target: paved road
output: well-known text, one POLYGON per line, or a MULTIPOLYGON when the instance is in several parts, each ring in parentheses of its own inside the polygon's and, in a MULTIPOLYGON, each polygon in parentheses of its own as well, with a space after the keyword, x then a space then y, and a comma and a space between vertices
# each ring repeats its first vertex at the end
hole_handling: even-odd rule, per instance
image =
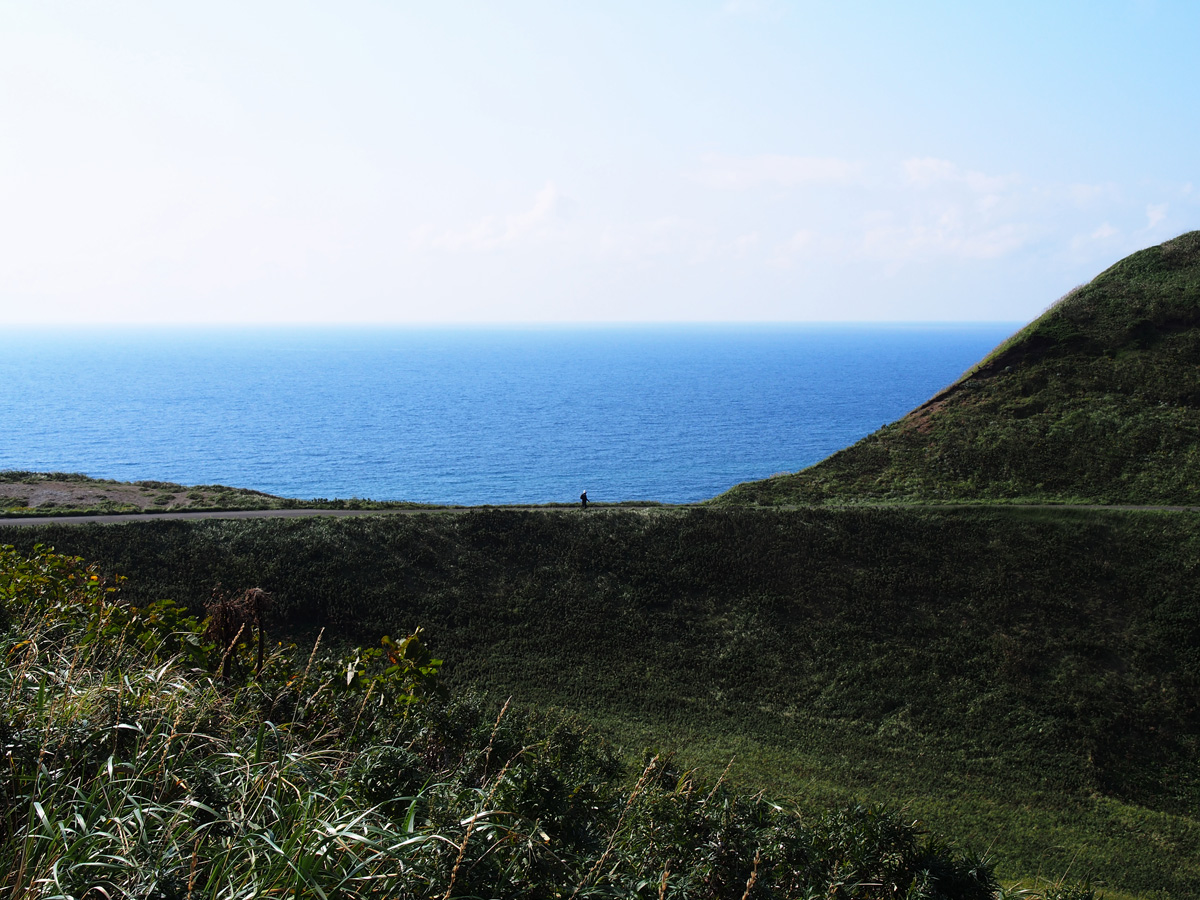
MULTIPOLYGON (((491 507, 440 507, 374 510, 286 509, 111 514, 11 517, 0 517, 0 527, 46 524, 119 524, 133 522, 173 520, 276 518, 300 518, 326 516, 343 517, 462 513, 488 509, 493 510, 545 512, 582 511, 577 506, 495 506, 491 507)), ((1200 512, 1200 506, 1058 504, 1010 504, 978 503, 948 504, 892 503, 888 504, 854 504, 852 508, 926 508, 931 510, 990 509, 1016 509, 1112 511, 1200 512)), ((645 514, 697 508, 699 503, 638 507, 592 507, 603 510, 620 510, 645 514)), ((777 506, 761 508, 765 510, 791 510, 807 508, 848 508, 834 507, 777 506)))

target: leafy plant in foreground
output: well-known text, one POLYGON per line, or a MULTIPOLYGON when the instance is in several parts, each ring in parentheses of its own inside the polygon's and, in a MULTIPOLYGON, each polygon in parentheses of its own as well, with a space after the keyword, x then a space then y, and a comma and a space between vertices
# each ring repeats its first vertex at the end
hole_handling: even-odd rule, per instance
POLYGON ((760 797, 746 798, 653 754, 638 773, 628 773, 619 755, 585 725, 561 716, 491 704, 481 696, 438 697, 436 664, 417 635, 349 656, 274 648, 256 675, 222 678, 216 648, 189 655, 187 635, 201 639, 204 623, 122 607, 111 584, 78 560, 41 551, 27 558, 5 549, 0 560, 0 598, 9 623, 0 641, 5 663, 0 684, 9 714, 3 725, 4 766, 0 771, 0 884, 14 897, 240 898, 249 896, 722 898, 811 897, 988 899, 998 888, 987 863, 964 856, 885 809, 856 808, 803 818, 760 797), (183 649, 170 658, 162 654, 172 639, 183 649))

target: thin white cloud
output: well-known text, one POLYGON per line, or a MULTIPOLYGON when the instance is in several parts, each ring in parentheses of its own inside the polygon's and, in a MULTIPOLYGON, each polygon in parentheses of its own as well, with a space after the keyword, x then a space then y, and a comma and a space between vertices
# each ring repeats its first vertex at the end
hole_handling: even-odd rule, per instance
POLYGON ((786 267, 793 265, 797 259, 810 253, 819 235, 812 229, 801 229, 796 231, 779 245, 772 260, 773 264, 777 266, 786 267))
POLYGON ((1037 228, 1029 224, 1038 204, 1035 189, 1022 185, 1022 179, 1015 175, 989 175, 938 157, 905 159, 899 166, 900 178, 879 184, 871 197, 872 203, 890 199, 890 205, 862 213, 856 226, 848 230, 849 240, 843 242, 845 258, 881 262, 892 265, 943 259, 970 261, 993 260, 1018 252, 1032 240, 1037 228))
POLYGON ((732 247, 735 258, 742 259, 748 256, 751 251, 759 244, 760 238, 758 232, 753 232, 738 236, 733 242, 732 247))
POLYGON ((909 184, 919 188, 928 188, 944 185, 961 185, 976 193, 987 194, 1001 192, 1015 184, 1019 180, 1014 176, 990 176, 979 172, 963 169, 954 163, 946 160, 934 158, 915 158, 903 162, 903 169, 909 184))
POLYGON ((674 256, 684 257, 691 263, 701 254, 710 239, 701 233, 695 222, 677 215, 669 214, 651 220, 621 224, 611 223, 605 227, 593 245, 596 255, 603 259, 615 259, 641 264, 650 259, 674 256))
POLYGON ((777 14, 781 9, 781 4, 776 0, 727 0, 722 7, 722 12, 726 15, 736 17, 759 17, 769 14, 777 14))
MULTIPOLYGON (((1146 231, 1167 228, 1169 203, 1130 203, 1123 190, 1111 184, 1036 182, 1017 174, 995 175, 939 157, 900 159, 868 167, 833 157, 763 156, 708 156, 688 178, 722 190, 716 194, 687 192, 681 209, 676 195, 647 193, 636 206, 590 202, 588 218, 571 220, 568 201, 552 181, 508 215, 462 216, 463 225, 426 226, 414 234, 414 248, 468 254, 500 253, 522 247, 535 252, 536 265, 563 264, 567 260, 625 271, 634 278, 672 266, 739 273, 738 277, 787 278, 782 272, 803 270, 807 278, 834 271, 874 272, 890 279, 909 266, 972 265, 1016 258, 1039 246, 1073 266, 1107 258, 1147 238, 1146 231)), ((1178 195, 1167 195, 1177 204, 1186 202, 1187 186, 1180 186, 1178 195)))
POLYGON ((854 181, 860 174, 861 166, 855 162, 829 157, 808 157, 768 154, 746 157, 738 157, 710 154, 702 157, 702 167, 692 175, 693 179, 711 187, 725 189, 743 189, 770 186, 789 188, 818 183, 846 183, 854 181))
POLYGON ((1068 185, 1065 189, 1066 194, 1073 204, 1082 207, 1091 207, 1101 203, 1112 202, 1118 199, 1120 195, 1119 187, 1111 183, 1093 184, 1077 183, 1068 185))
POLYGON ((421 226, 412 233, 415 246, 451 251, 487 252, 533 240, 546 240, 568 219, 571 202, 562 196, 553 182, 549 182, 535 195, 532 207, 504 217, 486 216, 463 228, 440 231, 429 225, 421 226))
POLYGON ((991 260, 1006 256, 1023 248, 1032 237, 1031 228, 1021 223, 1009 223, 980 227, 976 223, 965 222, 950 213, 935 221, 915 221, 900 225, 867 227, 862 236, 861 251, 866 258, 895 263, 911 262, 947 257, 965 260, 991 260))
POLYGON ((1070 242, 1071 249, 1075 251, 1083 250, 1091 245, 1108 241, 1120 234, 1119 230, 1106 221, 1087 234, 1079 234, 1074 236, 1070 242))

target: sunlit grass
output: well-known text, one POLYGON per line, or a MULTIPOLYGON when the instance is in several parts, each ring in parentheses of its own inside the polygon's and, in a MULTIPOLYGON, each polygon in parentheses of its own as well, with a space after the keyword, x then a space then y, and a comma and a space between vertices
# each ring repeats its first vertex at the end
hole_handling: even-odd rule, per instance
POLYGON ((884 808, 854 804, 807 815, 682 769, 670 755, 653 754, 632 770, 589 728, 570 718, 492 705, 472 695, 444 701, 431 685, 437 669, 416 635, 346 656, 277 646, 259 666, 253 641, 240 630, 227 648, 207 641, 216 631, 164 604, 138 609, 118 599, 116 585, 77 561, 40 551, 28 559, 0 547, 0 609, 5 619, 0 695, 4 696, 0 885, 14 898, 444 897, 748 898, 830 896, 988 899, 997 889, 988 860, 964 854, 884 808))
POLYGON ((655 514, 600 510, 590 516, 493 510, 405 518, 13 529, 11 540, 55 542, 134 576, 122 595, 144 602, 163 595, 201 609, 214 584, 263 584, 275 593, 279 623, 327 629, 324 645, 350 646, 424 625, 447 665, 450 683, 478 686, 522 704, 557 705, 596 720, 639 761, 642 748, 672 747, 714 779, 736 754, 731 776, 741 786, 819 810, 827 803, 885 802, 905 808, 963 845, 991 854, 1005 878, 1077 877, 1135 893, 1188 897, 1200 848, 1195 817, 1198 780, 1195 658, 1200 612, 1193 601, 1200 540, 1195 514, 1061 510, 706 510, 655 514), (1119 802, 1146 821, 1115 820, 1100 800, 1119 802), (1158 845, 1154 832, 1175 836, 1158 845))

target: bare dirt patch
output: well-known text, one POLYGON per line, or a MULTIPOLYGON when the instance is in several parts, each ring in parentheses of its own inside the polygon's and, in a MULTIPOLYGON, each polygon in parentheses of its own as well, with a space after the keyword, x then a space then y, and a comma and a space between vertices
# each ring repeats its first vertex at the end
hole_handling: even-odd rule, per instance
POLYGON ((17 515, 36 513, 44 514, 52 510, 68 512, 125 513, 172 510, 275 508, 293 504, 284 499, 256 491, 213 485, 191 487, 169 482, 155 481, 123 482, 98 479, 71 473, 45 473, 5 471, 0 473, 0 514, 17 515))
POLYGON ((106 506, 129 507, 136 509, 157 509, 206 504, 188 496, 189 493, 204 493, 187 490, 164 490, 130 484, 84 484, 65 481, 39 481, 32 483, 0 483, 0 505, 10 508, 61 508, 76 509, 106 506))

